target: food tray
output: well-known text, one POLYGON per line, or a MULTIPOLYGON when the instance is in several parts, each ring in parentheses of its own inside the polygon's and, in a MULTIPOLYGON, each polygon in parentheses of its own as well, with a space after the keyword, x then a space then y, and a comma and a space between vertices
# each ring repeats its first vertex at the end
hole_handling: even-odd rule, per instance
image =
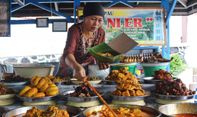
POLYGON ((48 101, 52 100, 55 96, 46 96, 42 98, 32 98, 26 97, 22 97, 18 95, 16 95, 21 101, 26 102, 41 102, 48 101))
POLYGON ((144 96, 117 96, 112 94, 112 96, 113 100, 122 101, 134 101, 137 100, 135 101, 140 100, 144 100, 145 97, 150 96, 150 92, 146 92, 144 96))
POLYGON ((74 92, 74 89, 73 91, 69 91, 63 92, 64 93, 60 94, 60 97, 65 99, 66 101, 79 102, 85 102, 98 100, 98 96, 84 97, 74 97, 69 95, 69 94, 74 92))
MULTIPOLYGON (((168 117, 170 116, 171 117, 175 115, 175 114, 187 114, 185 113, 192 114, 196 114, 192 116, 187 115, 189 117, 196 117, 197 115, 197 104, 193 103, 178 103, 176 104, 168 104, 160 106, 158 110, 164 115, 166 115, 168 117)), ((184 115, 180 116, 183 117, 183 116, 184 115)), ((186 115, 185 116, 186 117, 186 115)))
MULTIPOLYGON (((108 105, 112 108, 124 107, 133 108, 138 108, 142 110, 142 111, 147 113, 150 114, 150 117, 160 117, 161 113, 155 109, 148 107, 144 106, 130 105, 108 105)), ((92 107, 86 109, 86 110, 83 111, 83 115, 85 116, 89 113, 96 112, 100 111, 102 109, 103 105, 98 106, 92 107)))
POLYGON ((175 95, 167 95, 155 94, 156 97, 160 99, 173 100, 186 100, 193 99, 195 95, 179 96, 175 95))
MULTIPOLYGON (((23 107, 12 110, 6 113, 4 117, 15 117, 15 116, 19 117, 23 116, 21 115, 27 112, 27 110, 28 110, 32 108, 33 107, 29 106, 27 107, 23 107), (22 116, 19 116, 20 115, 22 116)), ((61 109, 66 109, 70 115, 72 117, 76 117, 80 115, 81 113, 81 109, 75 107, 65 106, 57 106, 61 109)), ((42 109, 46 109, 49 107, 47 106, 36 106, 37 108, 42 109)))

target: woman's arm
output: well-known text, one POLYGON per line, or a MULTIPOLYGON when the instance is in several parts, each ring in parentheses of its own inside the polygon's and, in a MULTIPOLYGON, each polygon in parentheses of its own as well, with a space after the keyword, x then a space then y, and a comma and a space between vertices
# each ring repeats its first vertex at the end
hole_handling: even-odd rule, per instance
POLYGON ((74 54, 76 50, 77 42, 78 39, 80 35, 79 36, 79 32, 77 26, 72 26, 68 31, 67 40, 66 45, 64 49, 63 57, 66 64, 73 69, 74 73, 74 75, 73 73, 74 77, 78 78, 82 78, 86 76, 85 71, 82 65, 81 65, 77 62, 75 57, 74 54))
POLYGON ((86 73, 85 70, 82 65, 79 64, 76 60, 73 54, 68 54, 65 59, 66 64, 70 66, 73 70, 74 71, 73 74, 74 77, 79 79, 82 80, 83 80, 84 77, 86 77, 86 73))

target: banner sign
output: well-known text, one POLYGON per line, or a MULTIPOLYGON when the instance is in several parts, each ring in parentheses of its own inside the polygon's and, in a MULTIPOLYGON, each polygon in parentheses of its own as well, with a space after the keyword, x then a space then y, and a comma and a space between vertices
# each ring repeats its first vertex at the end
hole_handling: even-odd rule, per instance
MULTIPOLYGON (((104 23, 103 27, 106 33, 106 42, 108 42, 119 35, 119 34, 123 32, 127 34, 129 37, 133 39, 139 43, 139 45, 164 45, 165 43, 165 39, 166 35, 165 30, 164 13, 163 9, 159 8, 112 8, 108 8, 104 10, 106 11, 105 16, 104 23)), ((82 14, 82 9, 77 11, 79 18, 82 14)))
POLYGON ((5 37, 10 36, 10 1, 8 0, 0 0, 0 37, 5 37))

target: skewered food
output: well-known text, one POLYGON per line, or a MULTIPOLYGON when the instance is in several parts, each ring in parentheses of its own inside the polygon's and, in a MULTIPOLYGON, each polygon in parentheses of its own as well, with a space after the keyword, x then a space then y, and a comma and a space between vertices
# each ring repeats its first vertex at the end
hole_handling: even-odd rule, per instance
POLYGON ((148 56, 143 57, 143 61, 141 62, 146 63, 154 63, 165 62, 169 62, 171 61, 162 57, 161 53, 154 53, 152 54, 151 54, 148 56))
POLYGON ((119 61, 122 63, 129 63, 142 62, 142 58, 143 60, 142 56, 138 55, 132 55, 130 56, 122 56, 121 60, 119 61))

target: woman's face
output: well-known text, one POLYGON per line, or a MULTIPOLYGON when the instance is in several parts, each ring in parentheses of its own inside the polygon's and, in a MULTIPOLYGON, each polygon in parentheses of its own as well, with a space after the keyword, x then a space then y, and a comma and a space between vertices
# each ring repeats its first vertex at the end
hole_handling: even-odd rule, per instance
POLYGON ((93 16, 89 16, 85 17, 84 22, 85 26, 84 24, 84 29, 85 27, 87 31, 89 31, 93 32, 97 30, 98 28, 102 26, 103 22, 103 17, 102 16, 94 15, 93 16))

